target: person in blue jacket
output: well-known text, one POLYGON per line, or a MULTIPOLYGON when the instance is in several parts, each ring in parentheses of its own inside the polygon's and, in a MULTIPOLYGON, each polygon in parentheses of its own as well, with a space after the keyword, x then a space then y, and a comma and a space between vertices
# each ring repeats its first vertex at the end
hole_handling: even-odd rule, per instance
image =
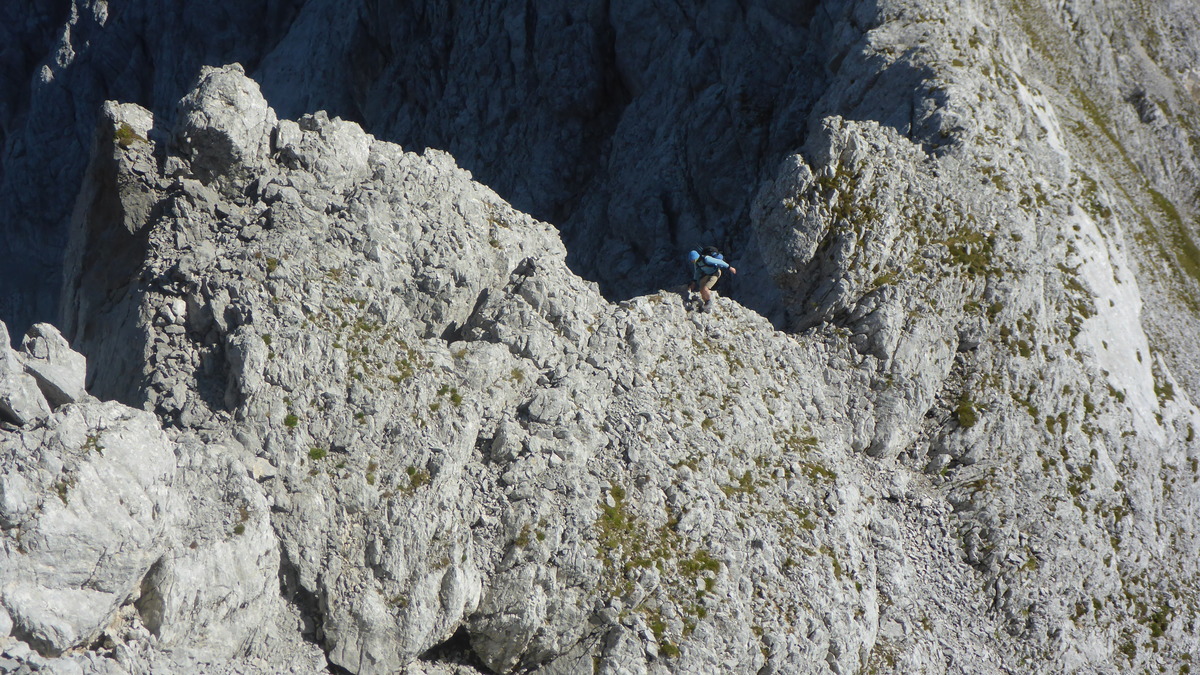
POLYGON ((736 269, 724 260, 722 255, 716 247, 708 246, 699 251, 693 250, 689 252, 688 258, 692 265, 693 280, 689 287, 689 293, 695 290, 698 286, 702 301, 701 311, 708 311, 711 307, 711 296, 710 291, 721 276, 724 269, 728 269, 731 274, 736 274, 736 269))

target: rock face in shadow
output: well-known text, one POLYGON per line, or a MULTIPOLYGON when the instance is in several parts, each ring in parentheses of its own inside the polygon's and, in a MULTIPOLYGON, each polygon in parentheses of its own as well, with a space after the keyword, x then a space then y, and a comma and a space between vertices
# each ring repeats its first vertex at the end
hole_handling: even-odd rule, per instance
MULTIPOLYGON (((800 148, 828 116, 877 121, 933 150, 965 131, 1002 128, 954 102, 944 74, 974 72, 973 78, 1012 91, 1035 80, 1042 85, 1035 96, 1057 91, 1111 152, 1099 160, 1121 173, 1119 184, 1149 184, 1175 211, 1148 203, 1146 217, 1170 225, 1164 246, 1175 250, 1196 206, 1190 115, 1200 48, 1192 32, 1176 28, 1197 23, 1195 6, 1183 0, 1155 4, 1144 11, 1114 2, 1078 18, 1073 9, 1039 1, 988 8, 971 3, 949 11, 934 2, 847 0, 784 2, 769 0, 696 8, 628 1, 469 3, 450 10, 443 3, 310 0, 214 2, 178 7, 143 1, 116 8, 95 0, 75 0, 64 10, 38 6, 20 20, 3 58, 16 74, 0 80, 0 132, 6 140, 0 166, 1 271, 0 314, 21 331, 34 320, 56 320, 62 253, 72 197, 81 184, 97 112, 105 99, 139 103, 172 129, 178 100, 186 94, 202 65, 240 62, 262 87, 271 105, 289 119, 320 110, 360 123, 376 137, 411 147, 444 149, 517 208, 557 226, 565 239, 573 272, 596 281, 611 300, 652 292, 681 278, 683 254, 692 246, 715 243, 745 262, 726 292, 783 327, 786 307, 761 263, 775 242, 760 242, 749 218, 754 196, 784 157, 800 148), (1000 65, 962 57, 984 43, 1000 65), (915 49, 894 54, 878 47, 883 42, 915 49), (945 11, 943 23, 927 18, 945 11)), ((1164 326, 1164 340, 1187 336, 1164 326)))
POLYGON ((0 10, 4 16, 0 54, 4 72, 0 79, 0 222, 4 222, 0 253, 3 282, 0 286, 0 314, 18 334, 35 321, 57 321, 64 251, 73 201, 83 185, 95 128, 104 100, 132 102, 172 116, 177 101, 190 89, 202 63, 238 61, 256 65, 286 33, 303 2, 290 0, 243 3, 204 3, 174 6, 144 1, 118 5, 102 0, 76 0, 66 3, 36 1, 0 10))
POLYGON ((444 149, 515 206, 559 227, 571 252, 572 270, 599 283, 607 296, 621 300, 684 279, 683 256, 690 247, 714 243, 744 261, 741 278, 727 290, 778 324, 782 318, 779 297, 763 272, 748 216, 750 200, 780 159, 803 141, 811 108, 826 89, 828 70, 862 32, 859 15, 872 3, 757 0, 730 7, 694 8, 627 2, 468 3, 451 12, 443 3, 307 0, 208 3, 177 7, 138 1, 118 8, 93 0, 73 0, 66 18, 48 12, 33 22, 14 65, 22 75, 4 84, 3 132, 11 139, 0 162, 0 222, 6 223, 0 251, 9 296, 0 298, 0 313, 21 330, 30 319, 55 319, 61 253, 70 212, 69 201, 82 182, 97 112, 105 99, 141 104, 168 130, 174 125, 176 102, 186 94, 202 65, 239 62, 262 84, 266 97, 287 118, 321 110, 361 123, 377 137, 411 147, 444 149), (48 40, 45 24, 62 22, 48 40))

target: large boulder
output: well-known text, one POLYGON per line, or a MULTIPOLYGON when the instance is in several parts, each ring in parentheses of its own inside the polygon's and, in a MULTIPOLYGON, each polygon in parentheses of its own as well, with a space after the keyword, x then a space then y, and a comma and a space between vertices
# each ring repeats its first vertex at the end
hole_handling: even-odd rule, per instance
POLYGON ((245 71, 239 63, 222 68, 202 67, 197 85, 180 102, 176 120, 175 138, 181 157, 189 162, 191 172, 204 183, 212 183, 231 194, 237 194, 257 171, 270 151, 271 137, 277 121, 274 111, 269 107, 257 84, 245 76, 245 71))
POLYGON ((170 492, 175 473, 174 447, 153 415, 114 403, 92 403, 64 408, 49 418, 46 424, 29 430, 0 432, 0 522, 4 525, 0 560, 0 604, 12 619, 11 633, 46 655, 58 655, 74 647, 85 646, 111 621, 120 607, 137 595, 141 579, 166 549, 170 492))
POLYGON ((50 408, 35 379, 27 373, 21 358, 11 347, 7 327, 0 321, 0 420, 19 425, 28 424, 49 414, 50 408))
POLYGON ((26 371, 34 377, 48 402, 55 407, 81 399, 85 394, 86 358, 73 350, 55 326, 40 322, 29 329, 23 340, 22 362, 26 371))

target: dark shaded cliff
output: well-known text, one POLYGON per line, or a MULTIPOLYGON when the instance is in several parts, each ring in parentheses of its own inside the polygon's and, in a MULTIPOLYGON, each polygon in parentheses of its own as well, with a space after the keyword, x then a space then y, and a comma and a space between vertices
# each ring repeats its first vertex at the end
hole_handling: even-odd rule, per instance
POLYGON ((762 272, 747 221, 750 198, 783 155, 802 143, 809 111, 860 28, 850 13, 866 11, 853 2, 799 3, 761 2, 687 10, 672 5, 616 2, 467 4, 364 2, 221 2, 165 7, 142 1, 119 7, 100 2, 77 2, 49 13, 18 36, 22 55, 0 93, 14 104, 2 111, 8 142, 0 162, 0 219, 4 224, 5 296, 0 299, 0 315, 18 327, 35 318, 54 318, 64 229, 89 151, 95 113, 106 98, 138 103, 154 112, 160 130, 171 128, 175 104, 202 66, 241 62, 280 114, 293 117, 320 109, 360 123, 379 137, 413 148, 441 147, 519 207, 558 226, 569 247, 573 269, 598 282, 609 297, 624 298, 682 280, 682 252, 705 241, 718 244, 743 263, 743 275, 726 289, 777 321, 782 319, 778 297, 762 272))

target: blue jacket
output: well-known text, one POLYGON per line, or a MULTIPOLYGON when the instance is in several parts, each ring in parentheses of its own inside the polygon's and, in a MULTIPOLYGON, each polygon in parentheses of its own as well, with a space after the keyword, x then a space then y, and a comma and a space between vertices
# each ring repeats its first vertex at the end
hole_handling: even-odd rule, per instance
POLYGON ((729 268, 730 266, 719 253, 717 257, 707 256, 701 257, 697 251, 691 251, 687 257, 692 264, 693 274, 693 279, 697 281, 704 276, 710 276, 716 274, 719 270, 729 268))

